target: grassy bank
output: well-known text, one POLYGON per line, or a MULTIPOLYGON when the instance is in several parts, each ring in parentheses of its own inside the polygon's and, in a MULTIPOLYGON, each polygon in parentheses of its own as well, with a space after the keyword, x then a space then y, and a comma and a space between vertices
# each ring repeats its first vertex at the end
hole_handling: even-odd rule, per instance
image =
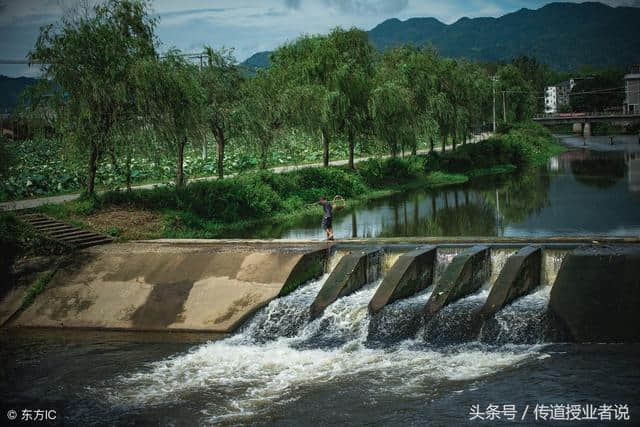
POLYGON ((14 214, 8 213, 0 213, 0 297, 15 285, 15 278, 12 273, 12 267, 15 261, 23 257, 34 256, 41 256, 60 255, 70 251, 70 248, 63 244, 47 238, 37 233, 29 226, 17 218, 14 214))
POLYGON ((412 189, 427 188, 462 183, 475 176, 508 173, 527 165, 544 161, 561 149, 545 129, 536 124, 516 126, 508 132, 481 143, 460 146, 455 151, 403 158, 373 159, 358 163, 356 171, 341 167, 303 169, 279 174, 271 172, 254 172, 223 180, 194 182, 183 188, 166 187, 128 192, 114 191, 60 205, 41 207, 41 211, 69 222, 109 234, 121 240, 166 237, 191 237, 212 238, 230 234, 264 222, 292 222, 305 215, 319 214, 319 207, 313 204, 322 196, 330 199, 337 195, 345 197, 348 206, 412 189))

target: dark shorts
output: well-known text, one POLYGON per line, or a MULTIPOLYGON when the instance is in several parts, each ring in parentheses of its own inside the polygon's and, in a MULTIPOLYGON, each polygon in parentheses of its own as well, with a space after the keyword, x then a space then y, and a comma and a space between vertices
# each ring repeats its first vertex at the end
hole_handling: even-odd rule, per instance
POLYGON ((330 217, 324 217, 322 221, 322 227, 324 230, 332 228, 332 218, 330 217))

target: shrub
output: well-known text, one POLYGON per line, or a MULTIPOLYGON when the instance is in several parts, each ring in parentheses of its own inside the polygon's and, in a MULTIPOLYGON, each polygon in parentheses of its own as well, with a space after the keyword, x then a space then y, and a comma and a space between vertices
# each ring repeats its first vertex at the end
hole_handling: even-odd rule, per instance
POLYGON ((396 158, 378 159, 370 159, 358 165, 358 171, 360 175, 369 186, 378 187, 388 184, 398 184, 419 178, 425 168, 426 157, 422 156, 413 156, 405 159, 396 158))
POLYGON ((66 245, 36 234, 31 227, 21 221, 14 215, 10 213, 0 213, 0 260, 0 296, 7 291, 13 286, 14 282, 12 275, 12 266, 15 260, 22 256, 31 255, 59 255, 72 249, 66 245))
POLYGON ((366 185, 363 179, 358 173, 340 168, 307 168, 286 174, 289 175, 296 184, 296 189, 300 192, 302 199, 306 202, 310 202, 317 201, 319 196, 330 197, 337 195, 345 197, 351 197, 359 195, 366 191, 366 185))

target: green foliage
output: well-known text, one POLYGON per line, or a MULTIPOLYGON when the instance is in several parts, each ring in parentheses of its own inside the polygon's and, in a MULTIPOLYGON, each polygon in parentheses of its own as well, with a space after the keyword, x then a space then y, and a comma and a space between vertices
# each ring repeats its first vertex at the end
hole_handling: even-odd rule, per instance
POLYGON ((55 268, 54 270, 48 272, 43 275, 28 289, 23 298, 21 306, 21 309, 24 309, 31 305, 37 296, 38 295, 43 292, 45 287, 50 281, 56 272, 55 268))
POLYGON ((349 165, 353 168, 353 153, 356 135, 364 132, 368 124, 367 109, 373 71, 374 52, 364 31, 354 28, 347 30, 336 28, 326 36, 302 36, 295 41, 279 48, 271 57, 273 65, 269 71, 286 77, 287 86, 283 91, 287 107, 286 114, 291 123, 304 128, 312 132, 321 131, 324 139, 325 165, 329 158, 329 148, 330 140, 340 133, 346 135, 350 146, 349 155, 349 165))
POLYGON ((35 233, 32 228, 18 219, 14 214, 8 213, 0 213, 0 250, 0 295, 9 290, 13 285, 13 278, 11 273, 11 269, 14 261, 20 257, 28 255, 56 255, 61 254, 70 250, 68 246, 52 240, 35 233))
POLYGON ((15 162, 11 153, 8 146, 8 141, 0 134, 0 180, 4 181, 9 175, 10 165, 15 162))
POLYGON ((401 184, 413 180, 417 180, 424 178, 423 173, 427 157, 423 156, 418 156, 405 159, 396 158, 380 159, 370 159, 364 162, 358 163, 358 171, 368 185, 375 188, 379 188, 393 184, 401 184))
MULTIPOLYGON (((338 168, 308 168, 284 174, 276 174, 269 172, 251 173, 223 180, 194 182, 183 188, 162 187, 151 190, 140 190, 129 192, 110 192, 98 197, 99 206, 114 205, 128 205, 146 209, 168 209, 178 211, 190 212, 192 216, 186 218, 191 224, 198 221, 193 218, 198 218, 226 223, 264 218, 283 212, 293 212, 307 204, 316 202, 320 196, 331 197, 338 195, 349 198, 362 194, 367 190, 362 178, 358 174, 338 168)), ((181 221, 185 222, 186 217, 181 217, 181 221)))
POLYGON ((135 85, 140 94, 139 103, 140 112, 150 119, 151 124, 159 136, 163 146, 176 162, 176 186, 183 186, 186 181, 184 174, 184 150, 187 143, 189 134, 197 130, 203 119, 206 96, 203 88, 200 84, 196 67, 186 63, 183 57, 176 51, 170 51, 162 59, 152 58, 138 62, 135 67, 135 85))
POLYGON ((237 66, 231 50, 216 51, 206 45, 205 50, 207 57, 207 66, 200 70, 198 74, 200 82, 205 94, 204 119, 217 142, 217 172, 219 179, 224 177, 224 168, 225 146, 229 138, 241 132, 237 123, 240 118, 241 87, 243 79, 237 66))
POLYGON ((499 165, 510 165, 519 166, 536 163, 547 158, 555 147, 553 138, 549 131, 542 126, 528 121, 528 123, 509 125, 510 130, 506 133, 498 135, 480 143, 463 145, 456 150, 431 158, 425 165, 426 170, 442 169, 449 172, 466 172, 474 170, 487 170, 499 165))
POLYGON ((496 102, 502 101, 502 97, 504 97, 504 106, 506 107, 501 110, 503 114, 497 114, 504 122, 504 110, 506 110, 506 122, 511 123, 519 121, 528 120, 532 117, 536 110, 536 100, 531 82, 527 80, 520 70, 514 65, 510 64, 500 68, 497 74, 498 81, 496 90, 503 92, 496 95, 499 96, 496 102))
POLYGON ((268 71, 259 71, 256 76, 249 80, 245 86, 243 95, 244 101, 240 116, 243 121, 244 128, 253 138, 258 147, 261 168, 266 169, 269 160, 268 156, 275 139, 284 129, 286 122, 286 113, 282 90, 285 80, 285 74, 275 69, 268 71))
MULTIPOLYGON (((148 3, 126 0, 108 0, 91 8, 88 3, 82 3, 77 10, 70 10, 57 24, 42 27, 33 51, 29 55, 30 60, 41 63, 44 73, 43 85, 52 82, 48 93, 42 93, 50 110, 54 111, 56 130, 84 154, 88 166, 87 193, 93 193, 98 160, 110 150, 114 143, 118 127, 130 122, 135 115, 134 107, 137 94, 130 80, 132 67, 136 61, 155 56, 154 20, 149 17, 148 3)), ((29 105, 40 106, 41 100, 35 99, 29 105)))
POLYGON ((415 144, 415 133, 412 126, 413 118, 413 95, 409 90, 392 81, 384 83, 373 90, 370 105, 370 110, 376 134, 379 138, 386 142, 389 148, 391 155, 395 157, 405 147, 409 147, 415 144))

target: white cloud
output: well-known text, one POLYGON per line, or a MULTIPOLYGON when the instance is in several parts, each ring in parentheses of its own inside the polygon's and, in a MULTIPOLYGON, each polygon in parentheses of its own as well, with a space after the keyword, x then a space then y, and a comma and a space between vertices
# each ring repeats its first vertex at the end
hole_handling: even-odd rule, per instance
MULTIPOLYGON (((270 50, 303 34, 325 33, 335 26, 347 28, 354 26, 368 30, 386 19, 395 17, 403 20, 413 17, 434 17, 449 24, 462 17, 497 16, 525 7, 537 8, 545 4, 547 0, 320 0, 180 0, 155 0, 152 5, 153 13, 161 17, 157 32, 164 48, 175 47, 190 52, 198 51, 206 44, 216 47, 234 47, 238 60, 242 61, 252 54, 264 50, 270 50)), ((24 58, 36 40, 40 26, 57 20, 67 8, 75 4, 75 0, 0 0, 0 50, 2 59, 24 58)), ((23 72, 23 67, 0 65, 0 73, 16 76, 23 72)), ((640 0, 607 1, 612 6, 625 5, 640 6, 640 0)), ((99 0, 87 0, 94 3, 99 0)))

